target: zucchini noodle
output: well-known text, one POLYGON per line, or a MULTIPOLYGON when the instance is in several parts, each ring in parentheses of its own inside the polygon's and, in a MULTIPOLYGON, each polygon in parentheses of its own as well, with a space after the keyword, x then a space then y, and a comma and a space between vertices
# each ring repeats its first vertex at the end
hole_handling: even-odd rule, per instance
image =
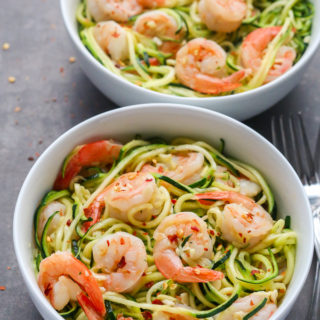
MULTIPOLYGON (((99 285, 109 313, 113 313, 117 317, 129 317, 140 320, 149 319, 147 315, 165 312, 174 315, 211 319, 216 315, 227 310, 238 298, 247 296, 253 292, 264 292, 268 295, 267 302, 280 304, 289 284, 294 272, 297 235, 290 227, 290 218, 276 220, 274 215, 275 201, 271 190, 262 174, 250 165, 231 158, 224 153, 224 143, 222 139, 220 148, 216 148, 202 141, 197 141, 185 138, 176 138, 169 144, 157 137, 156 143, 139 139, 133 140, 122 146, 118 158, 110 164, 100 164, 83 168, 71 181, 68 190, 57 191, 53 190, 44 196, 35 214, 35 238, 37 247, 34 251, 36 272, 41 272, 41 261, 58 251, 69 252, 80 260, 90 271, 99 285), (207 257, 194 258, 190 245, 192 233, 178 242, 175 252, 185 266, 208 268, 224 273, 222 279, 204 283, 178 282, 165 276, 157 263, 155 254, 157 250, 154 233, 162 222, 180 212, 186 211, 194 213, 205 223, 212 248, 207 257), (94 253, 95 247, 101 240, 120 232, 126 233, 140 239, 146 251, 146 269, 129 291, 120 293, 106 290, 103 284, 108 278, 101 264, 97 263, 94 253), (262 210, 272 222, 269 231, 254 242, 240 245, 229 239, 237 235, 230 227, 227 233, 223 227, 228 203, 233 201, 222 198, 210 199, 210 194, 237 194, 249 192, 244 188, 243 181, 254 187, 255 192, 244 197, 258 210, 262 210), (86 229, 82 228, 91 221, 87 211, 93 206, 97 206, 97 197, 111 186, 118 189, 117 180, 126 175, 132 175, 129 181, 146 170, 153 176, 157 190, 149 200, 143 203, 134 203, 126 212, 126 218, 119 214, 115 217, 112 205, 105 196, 100 218, 86 229), (202 166, 185 178, 177 178, 181 172, 186 175, 193 164, 188 159, 196 155, 202 162, 202 166), (45 218, 51 204, 56 209, 49 217, 45 218), (203 201, 197 197, 202 194, 207 196, 203 201), (179 166, 183 166, 183 171, 179 171, 179 166)), ((78 302, 71 302, 58 312, 67 318, 81 320, 87 319, 78 302)), ((69 161, 81 149, 77 147, 65 160, 69 161)), ((66 161, 62 170, 69 170, 66 161)), ((130 202, 130 198, 122 200, 130 202)), ((249 226, 251 217, 249 212, 249 226)))
MULTIPOLYGON (((268 80, 268 74, 278 62, 286 58, 277 56, 280 48, 284 46, 292 48, 295 53, 289 67, 284 70, 280 70, 275 77, 280 76, 299 60, 307 48, 310 40, 314 10, 313 4, 308 0, 244 0, 246 7, 243 19, 236 30, 228 33, 219 31, 211 31, 204 22, 199 11, 199 1, 191 1, 177 2, 174 8, 158 8, 156 12, 162 12, 175 21, 177 30, 174 37, 157 36, 151 37, 137 32, 134 28, 134 24, 142 15, 152 10, 143 8, 141 13, 131 17, 126 22, 120 21, 126 36, 127 50, 128 54, 120 59, 112 59, 111 54, 100 47, 95 37, 95 29, 97 24, 87 7, 87 0, 82 0, 79 4, 76 14, 80 39, 95 58, 106 68, 117 75, 141 87, 162 93, 185 97, 202 97, 221 96, 239 93, 259 87, 274 79, 268 80), (176 67, 176 52, 192 40, 198 38, 203 38, 214 41, 221 46, 226 53, 224 77, 239 71, 245 71, 245 75, 235 89, 228 89, 213 93, 204 90, 192 88, 177 75, 176 67), (261 53, 261 64, 256 70, 254 66, 246 67, 241 56, 241 46, 245 38, 252 32, 259 28, 282 26, 281 30, 261 53)), ((199 67, 198 72, 208 76, 212 73, 204 71, 199 67)), ((156 28, 157 23, 152 20, 153 24, 152 28, 156 28)), ((215 79, 220 80, 218 75, 215 79)), ((115 37, 119 37, 115 32, 115 37)))

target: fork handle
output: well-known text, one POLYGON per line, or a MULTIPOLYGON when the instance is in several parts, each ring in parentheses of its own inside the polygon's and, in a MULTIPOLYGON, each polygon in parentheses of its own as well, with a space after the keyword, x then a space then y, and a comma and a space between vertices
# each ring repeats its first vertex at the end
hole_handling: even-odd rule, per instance
POLYGON ((320 261, 318 258, 317 260, 316 271, 313 288, 311 304, 310 303, 307 315, 306 320, 318 320, 320 316, 320 261))

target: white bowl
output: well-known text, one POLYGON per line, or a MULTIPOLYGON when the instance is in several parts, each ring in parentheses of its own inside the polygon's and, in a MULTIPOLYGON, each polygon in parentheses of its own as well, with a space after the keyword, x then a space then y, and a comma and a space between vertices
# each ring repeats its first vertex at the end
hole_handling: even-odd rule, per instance
POLYGON ((315 9, 315 14, 313 22, 313 29, 310 43, 305 53, 295 66, 281 77, 270 83, 256 89, 239 94, 219 97, 201 98, 194 98, 182 97, 160 93, 137 86, 111 72, 99 63, 86 48, 81 41, 78 34, 77 25, 75 14, 79 0, 60 0, 61 8, 64 22, 76 51, 79 64, 88 77, 99 90, 118 105, 123 106, 131 104, 146 103, 154 102, 187 104, 207 108, 230 116, 239 120, 244 120, 249 118, 262 112, 273 105, 280 100, 290 91, 296 86, 301 79, 302 75, 315 52, 320 42, 320 1, 316 0, 310 0, 314 3, 315 9))
POLYGON ((141 134, 145 137, 156 136, 170 137, 185 136, 197 139, 202 139, 214 145, 218 144, 220 138, 224 138, 226 142, 226 152, 234 157, 252 165, 261 171, 273 190, 281 218, 289 214, 292 218, 292 228, 298 233, 298 239, 295 271, 284 300, 272 318, 279 320, 285 318, 300 292, 308 274, 313 254, 313 229, 311 213, 308 200, 298 177, 286 159, 265 139, 250 128, 239 122, 221 114, 207 110, 183 105, 165 104, 150 104, 127 107, 104 113, 94 117, 72 128, 55 141, 39 158, 30 171, 21 189, 15 209, 13 229, 14 246, 20 269, 32 300, 44 318, 48 320, 62 319, 42 294, 37 284, 32 261, 32 251, 34 247, 33 234, 33 216, 36 208, 45 193, 51 189, 64 158, 76 145, 103 138, 112 138, 125 142, 133 138, 135 134, 141 134))

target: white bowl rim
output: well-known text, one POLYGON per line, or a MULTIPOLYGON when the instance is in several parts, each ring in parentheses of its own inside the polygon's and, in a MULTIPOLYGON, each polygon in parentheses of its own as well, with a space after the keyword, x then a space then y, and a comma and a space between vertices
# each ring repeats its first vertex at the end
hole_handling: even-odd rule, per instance
MULTIPOLYGON (((229 100, 230 103, 235 102, 239 99, 243 99, 250 98, 251 95, 260 93, 262 95, 272 89, 281 85, 289 77, 303 68, 307 64, 314 54, 320 43, 320 23, 318 30, 316 30, 313 22, 311 38, 313 42, 310 46, 310 43, 298 62, 293 67, 280 77, 260 87, 247 91, 231 95, 210 97, 184 97, 162 93, 141 87, 132 83, 124 78, 113 73, 96 60, 82 42, 77 32, 73 32, 71 19, 69 20, 66 7, 69 0, 60 0, 60 6, 64 23, 72 41, 85 57, 101 71, 107 73, 113 80, 118 81, 122 84, 134 88, 141 93, 146 93, 151 95, 173 99, 177 103, 183 103, 185 99, 191 101, 196 101, 213 102, 219 100, 229 100)), ((313 19, 313 21, 315 20, 316 14, 313 19)))
POLYGON ((35 296, 37 300, 44 306, 46 310, 53 318, 62 319, 41 292, 39 287, 28 276, 24 269, 30 262, 21 258, 21 245, 18 241, 18 235, 20 227, 18 216, 23 212, 23 204, 27 188, 32 178, 43 158, 49 153, 62 143, 64 139, 71 135, 76 131, 106 117, 134 110, 147 110, 151 107, 155 110, 159 108, 177 109, 194 112, 199 112, 216 118, 238 126, 256 137, 262 143, 267 144, 272 151, 286 163, 288 169, 294 177, 304 199, 306 209, 308 209, 306 213, 306 223, 310 232, 311 241, 308 248, 309 254, 308 258, 305 262, 304 272, 295 283, 296 290, 291 294, 290 301, 287 295, 276 312, 271 319, 280 319, 287 314, 287 310, 296 299, 301 291, 309 272, 312 262, 314 247, 314 243, 313 224, 311 208, 307 197, 304 191, 301 181, 290 164, 286 159, 268 140, 248 126, 230 117, 214 111, 188 105, 169 103, 150 103, 148 104, 140 104, 127 106, 122 108, 104 112, 81 122, 68 130, 51 143, 34 164, 25 179, 18 196, 14 212, 13 227, 13 236, 14 248, 21 274, 27 287, 35 296))

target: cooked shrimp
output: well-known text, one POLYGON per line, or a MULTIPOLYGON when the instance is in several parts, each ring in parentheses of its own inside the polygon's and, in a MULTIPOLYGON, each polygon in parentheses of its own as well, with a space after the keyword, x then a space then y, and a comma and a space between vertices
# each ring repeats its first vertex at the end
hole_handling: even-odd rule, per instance
POLYGON ((93 220, 85 223, 85 229, 87 229, 99 220, 103 209, 108 205, 110 217, 116 218, 129 223, 128 216, 128 211, 137 206, 144 204, 150 204, 150 206, 140 210, 133 216, 140 221, 148 221, 152 216, 160 213, 160 209, 162 202, 160 198, 158 187, 153 176, 151 174, 139 172, 132 172, 122 175, 100 193, 88 208, 85 209, 85 213, 87 217, 91 217, 93 220))
POLYGON ((159 270, 166 278, 181 282, 204 282, 218 280, 223 278, 223 273, 206 268, 210 263, 212 256, 212 242, 207 230, 206 223, 194 213, 190 212, 181 212, 176 214, 166 217, 160 224, 155 231, 153 236, 155 240, 154 253, 155 264, 159 270), (187 241, 182 248, 183 240, 189 237, 187 241), (189 266, 184 266, 184 261, 189 266), (199 265, 206 267, 199 267, 199 265))
POLYGON ((266 320, 270 319, 273 314, 277 309, 277 306, 270 298, 273 293, 269 293, 260 291, 262 292, 256 292, 244 297, 237 300, 227 309, 218 315, 217 320, 230 320, 243 319, 243 317, 249 313, 259 305, 265 298, 269 299, 265 305, 261 310, 250 318, 250 320, 266 320))
POLYGON ((38 283, 41 290, 56 310, 61 310, 68 304, 70 300, 78 300, 80 304, 83 308, 89 320, 102 320, 106 312, 101 291, 100 290, 97 282, 89 269, 84 264, 67 252, 57 252, 41 261, 38 279, 38 283))
POLYGON ((94 29, 94 36, 97 42, 104 51, 110 56, 112 60, 117 61, 122 60, 126 60, 129 56, 128 44, 126 30, 117 23, 113 21, 108 21, 106 22, 102 22, 97 24, 94 29))
POLYGON ((217 44, 216 42, 202 38, 197 38, 190 41, 177 52, 175 69, 178 79, 185 85, 199 92, 211 94, 216 94, 233 90, 241 86, 240 80, 244 78, 246 74, 246 70, 240 70, 228 76, 226 72, 226 54, 222 47, 217 44))
POLYGON ((189 4, 192 3, 193 0, 138 0, 139 4, 147 8, 158 8, 162 7, 169 8, 180 6, 184 6, 189 4))
POLYGON ((40 241, 41 237, 45 225, 51 215, 58 211, 59 213, 54 216, 49 226, 47 234, 49 235, 51 233, 55 230, 56 230, 59 225, 61 220, 61 215, 62 217, 65 213, 66 208, 65 205, 57 201, 52 201, 44 208, 42 210, 40 214, 38 223, 37 234, 40 241))
POLYGON ((145 13, 138 17, 134 25, 134 30, 149 37, 156 37, 160 39, 162 43, 159 47, 160 50, 165 52, 174 53, 180 48, 180 44, 173 41, 181 41, 184 35, 183 27, 179 32, 178 28, 179 28, 177 21, 171 16, 167 13, 163 11, 159 10, 154 10, 145 13))
POLYGON ((254 197, 260 193, 261 189, 260 185, 250 180, 241 178, 240 180, 239 178, 240 189, 240 193, 248 197, 254 197))
POLYGON ((137 0, 87 0, 88 9, 93 18, 98 22, 102 21, 111 20, 122 22, 126 22, 130 17, 138 14, 142 12, 143 8, 142 7, 137 0))
POLYGON ((99 164, 105 164, 112 163, 118 156, 122 145, 115 142, 111 140, 103 140, 78 146, 69 154, 65 160, 63 167, 62 172, 60 172, 56 180, 54 185, 54 189, 58 190, 63 189, 67 189, 72 179, 80 172, 83 167, 87 167, 99 164))
POLYGON ((141 170, 143 172, 153 172, 160 173, 180 182, 185 184, 189 184, 193 183, 201 178, 201 171, 203 170, 204 160, 204 156, 200 153, 190 152, 184 155, 169 155, 162 157, 162 159, 155 161, 154 165, 148 164, 144 165, 141 170))
MULTIPOLYGON (((245 68, 249 68, 255 73, 259 70, 266 48, 267 50, 268 45, 277 35, 281 30, 282 26, 278 26, 274 27, 270 27, 260 28, 253 31, 245 38, 240 48, 240 59, 242 64, 245 68)), ((285 46, 281 46, 278 51, 276 57, 275 61, 269 72, 265 81, 265 83, 269 82, 275 79, 283 74, 291 68, 295 59, 296 55, 295 50, 291 47, 285 46)))
POLYGON ((232 32, 238 29, 246 15, 247 7, 245 0, 200 0, 198 8, 199 14, 202 21, 207 25, 208 29, 215 31, 222 32, 232 32))
POLYGON ((261 206, 257 204, 250 198, 237 192, 229 191, 216 191, 199 194, 195 196, 202 204, 210 204, 210 199, 215 200, 223 200, 231 203, 224 206, 220 228, 224 239, 230 242, 237 247, 252 247, 265 238, 272 228, 273 224, 273 221, 269 213, 264 210, 261 206))
POLYGON ((95 264, 95 268, 100 269, 102 273, 97 274, 99 280, 107 291, 124 292, 128 292, 139 280, 147 268, 147 256, 145 247, 142 240, 130 234, 123 232, 115 232, 117 233, 107 235, 100 239, 93 247, 93 256, 95 264))

